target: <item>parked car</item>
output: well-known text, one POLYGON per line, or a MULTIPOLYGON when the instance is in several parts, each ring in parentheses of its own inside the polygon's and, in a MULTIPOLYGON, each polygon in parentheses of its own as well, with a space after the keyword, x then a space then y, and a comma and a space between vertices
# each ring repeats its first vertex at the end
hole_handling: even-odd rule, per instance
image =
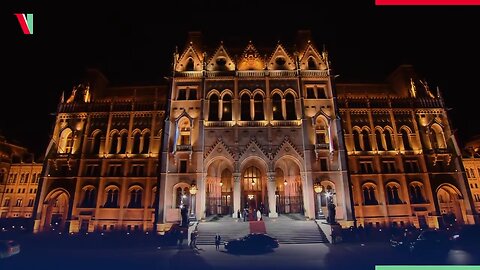
POLYGON ((446 232, 438 230, 426 230, 421 233, 410 245, 409 250, 414 255, 434 255, 445 254, 450 250, 452 246, 452 242, 449 236, 446 232))
POLYGON ((410 246, 411 243, 416 240, 420 233, 420 231, 415 229, 408 229, 408 228, 391 235, 390 244, 393 248, 401 250, 408 250, 410 246))
POLYGON ((7 258, 15 255, 19 253, 20 253, 20 246, 16 241, 10 240, 0 240, 0 259, 7 258))
POLYGON ((225 249, 226 249, 230 252, 255 251, 266 251, 274 249, 279 247, 278 240, 266 234, 260 233, 251 233, 243 237, 228 241, 224 245, 225 249))

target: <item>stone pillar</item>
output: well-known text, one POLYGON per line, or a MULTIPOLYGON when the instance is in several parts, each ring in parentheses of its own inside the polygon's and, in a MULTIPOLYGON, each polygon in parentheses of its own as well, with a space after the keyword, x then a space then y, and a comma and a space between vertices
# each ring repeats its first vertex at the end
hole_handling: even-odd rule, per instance
POLYGON ((199 219, 205 219, 206 215, 206 201, 207 181, 207 175, 205 172, 201 177, 201 181, 197 181, 198 190, 196 195, 195 197, 196 209, 195 207, 196 213, 196 218, 199 219))
POLYGON ((237 217, 237 210, 240 210, 241 214, 242 213, 241 196, 241 190, 240 179, 241 181, 240 173, 233 173, 233 178, 234 182, 233 189, 233 210, 232 217, 235 218, 237 217))
POLYGON ((278 213, 276 211, 276 197, 275 190, 276 192, 275 179, 275 173, 270 171, 267 175, 268 181, 268 186, 267 184, 268 192, 269 214, 269 217, 274 217, 272 218, 278 217, 278 213))

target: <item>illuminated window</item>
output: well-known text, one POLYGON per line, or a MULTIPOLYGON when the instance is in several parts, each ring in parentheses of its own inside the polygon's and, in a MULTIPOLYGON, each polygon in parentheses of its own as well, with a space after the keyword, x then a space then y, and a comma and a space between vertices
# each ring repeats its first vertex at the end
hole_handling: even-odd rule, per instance
POLYGON ((222 97, 223 106, 222 121, 231 121, 232 119, 232 104, 231 97, 229 94, 227 94, 222 97))
POLYGON ((378 202, 376 198, 376 186, 373 184, 369 183, 362 186, 364 201, 364 205, 378 205, 378 202))
POLYGON ((191 135, 191 130, 190 123, 189 119, 185 118, 179 122, 178 131, 179 135, 178 138, 177 145, 190 145, 191 143, 190 137, 191 135))
POLYGON ((73 133, 71 129, 70 128, 66 128, 61 133, 58 148, 59 153, 71 153, 73 146, 74 141, 73 138, 73 133))

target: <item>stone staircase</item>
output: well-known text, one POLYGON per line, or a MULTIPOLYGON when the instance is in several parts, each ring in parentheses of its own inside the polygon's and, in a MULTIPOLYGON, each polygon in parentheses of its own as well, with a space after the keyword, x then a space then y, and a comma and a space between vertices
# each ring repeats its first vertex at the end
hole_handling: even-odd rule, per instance
MULTIPOLYGON (((267 234, 278 239, 280 244, 297 244, 320 243, 328 243, 327 237, 319 227, 313 220, 307 220, 301 215, 281 215, 277 218, 272 218, 264 217, 267 234)), ((197 245, 214 245, 214 237, 217 232, 222 236, 222 242, 241 237, 247 235, 250 231, 249 223, 240 221, 227 216, 223 217, 216 217, 205 222, 199 222, 197 229, 199 233, 197 240, 197 245)))
POLYGON ((225 217, 216 218, 211 221, 199 222, 198 227, 197 226, 198 232, 197 245, 214 245, 215 234, 218 233, 221 235, 222 242, 237 238, 242 237, 250 233, 249 224, 250 223, 246 222, 238 221, 228 216, 223 216, 225 217))
POLYGON ((296 215, 281 215, 275 219, 270 219, 265 222, 266 226, 267 233, 278 240, 280 244, 297 244, 320 243, 329 243, 325 234, 313 220, 305 220, 304 216, 296 215))

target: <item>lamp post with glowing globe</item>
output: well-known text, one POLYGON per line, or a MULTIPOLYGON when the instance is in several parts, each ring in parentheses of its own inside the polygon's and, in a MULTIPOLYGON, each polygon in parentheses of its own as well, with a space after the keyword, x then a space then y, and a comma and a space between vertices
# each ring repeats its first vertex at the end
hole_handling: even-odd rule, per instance
POLYGON ((318 182, 316 182, 313 187, 316 196, 317 206, 316 219, 319 219, 324 217, 324 216, 321 203, 321 194, 323 190, 323 186, 318 182))
POLYGON ((196 220, 195 212, 196 194, 198 190, 197 186, 196 186, 195 182, 193 182, 190 187, 189 191, 191 199, 191 203, 189 217, 190 220, 196 220))

